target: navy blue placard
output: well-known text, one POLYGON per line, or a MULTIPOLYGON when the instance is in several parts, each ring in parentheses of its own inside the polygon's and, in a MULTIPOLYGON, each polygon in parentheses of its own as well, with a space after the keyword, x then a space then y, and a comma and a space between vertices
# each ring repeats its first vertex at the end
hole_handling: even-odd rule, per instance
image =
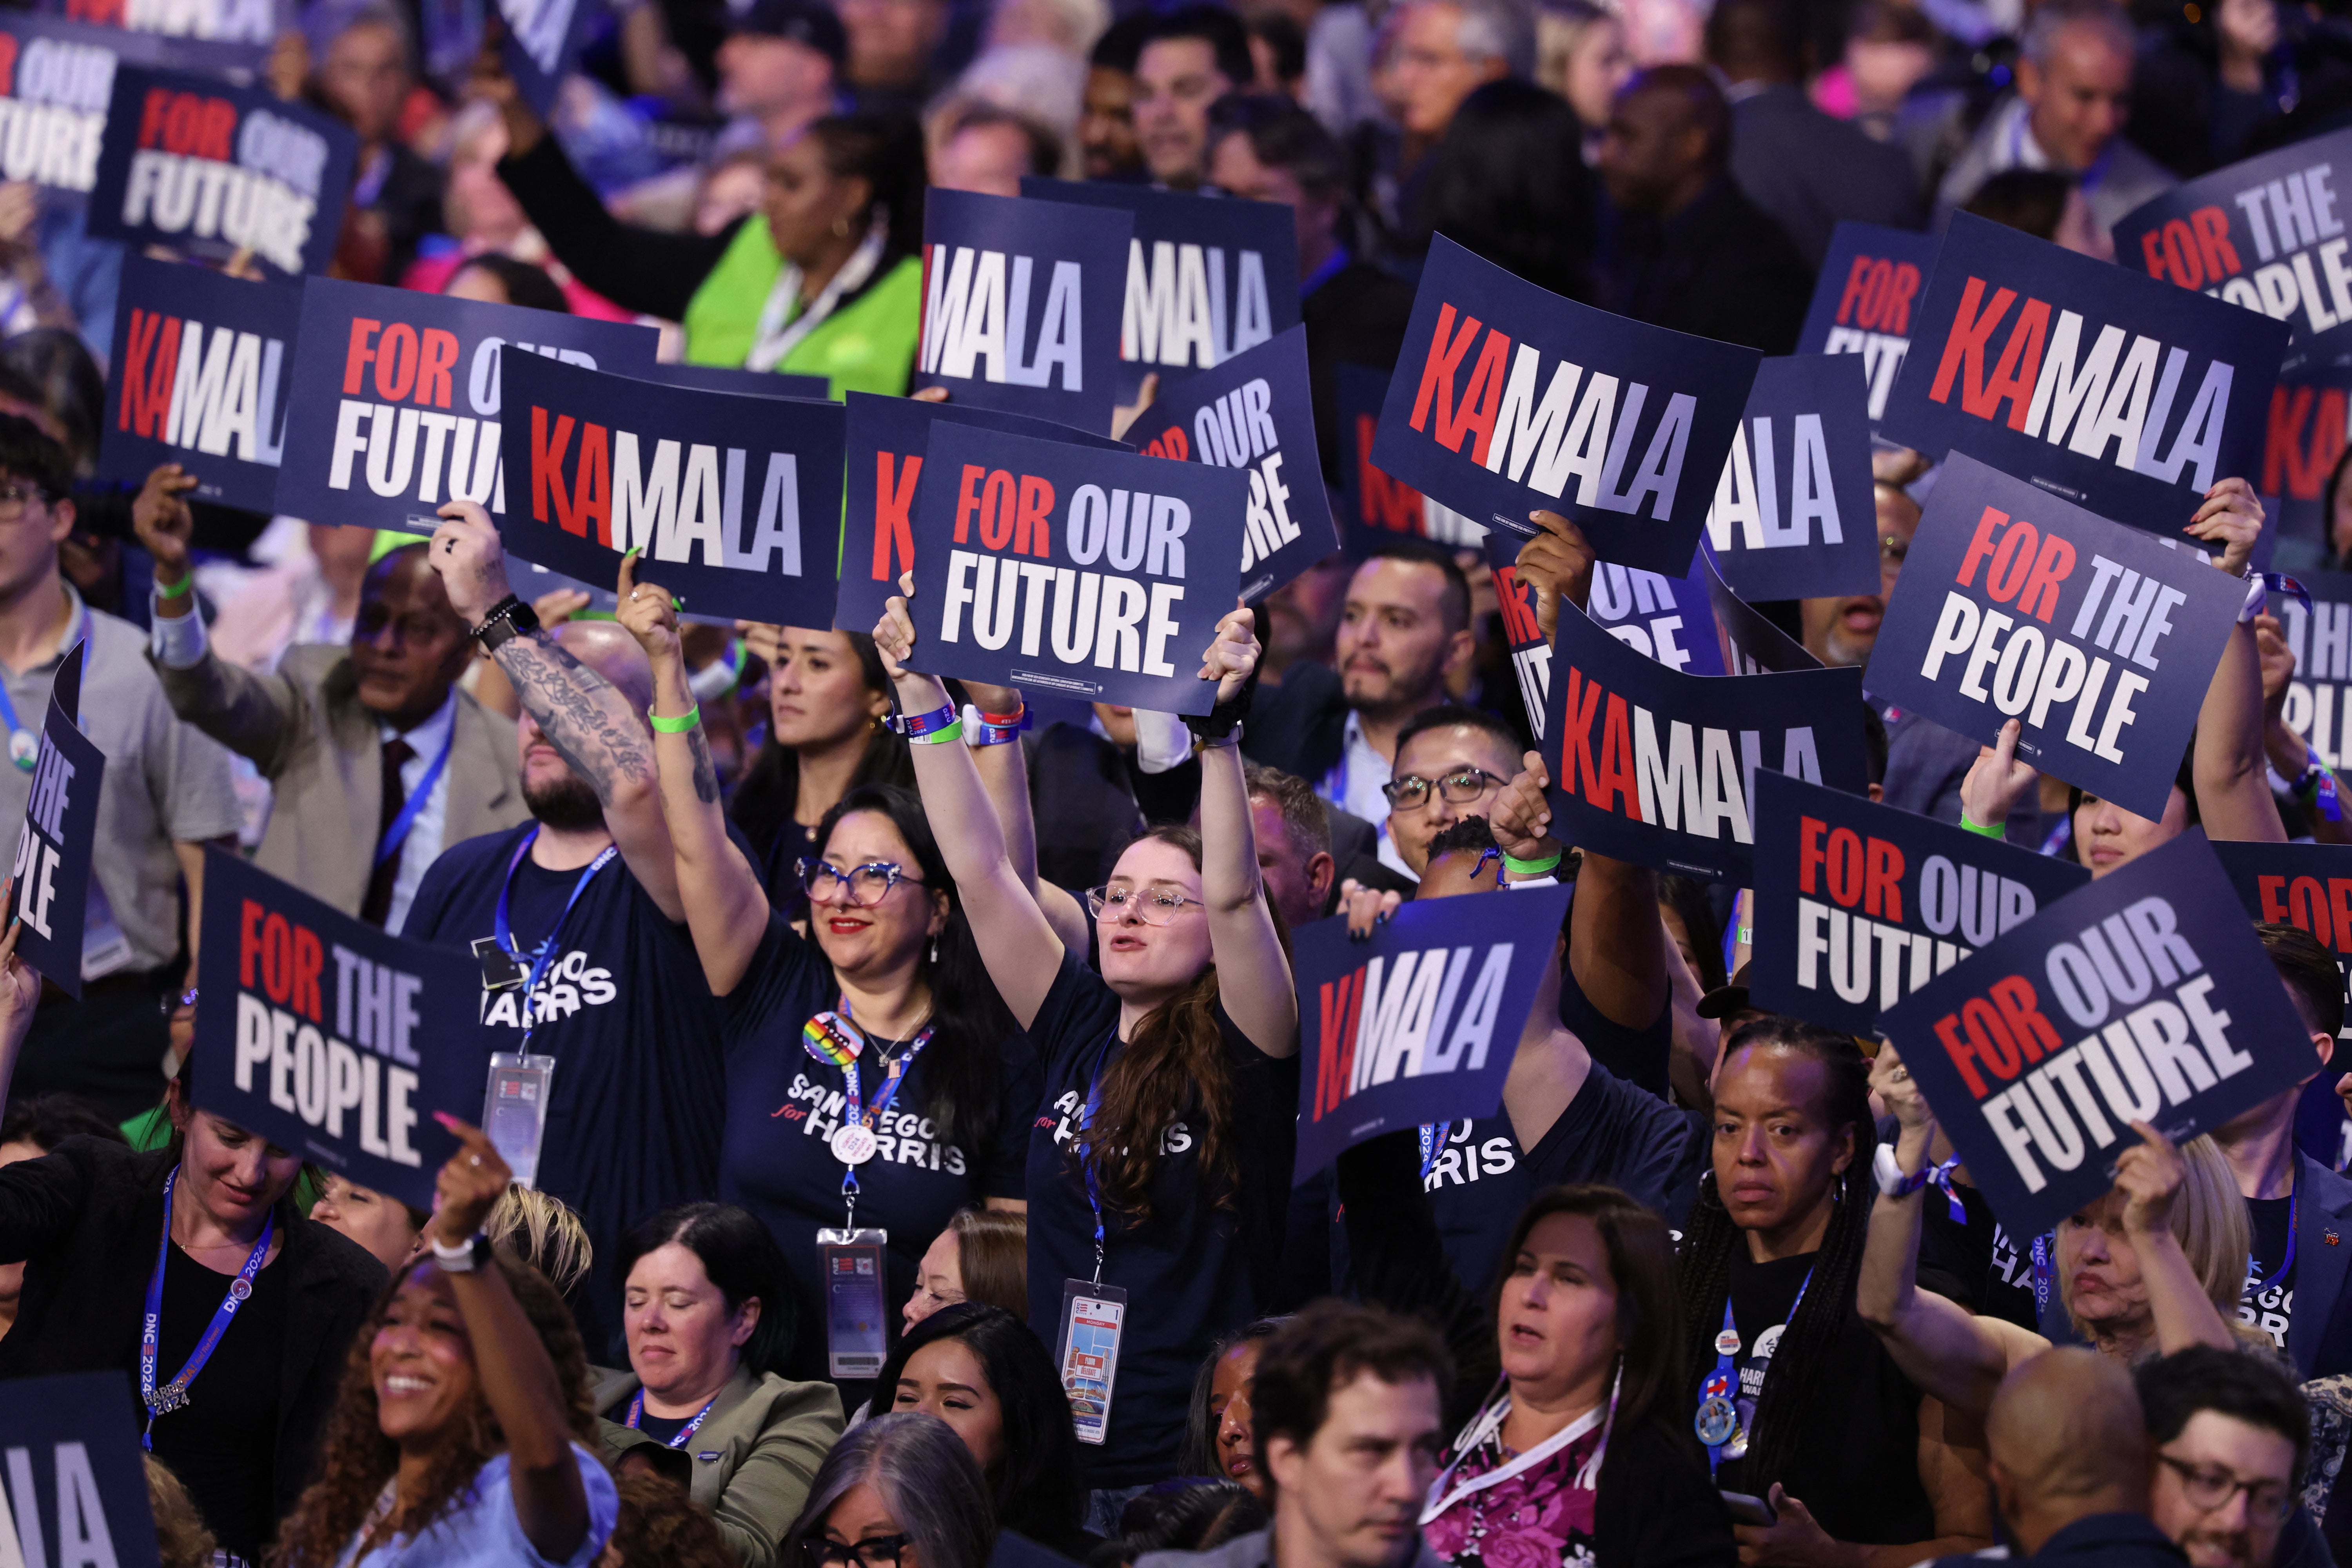
POLYGON ((1539 742, 1544 736, 1551 647, 1538 619, 1536 595, 1532 584, 1519 578, 1516 563, 1522 540, 1493 530, 1484 541, 1493 578, 1503 628, 1531 736, 1539 742))
POLYGON ((2317 760, 2334 768, 2352 752, 2352 574, 2299 571, 2294 576, 2312 598, 2309 611, 2291 594, 2272 594, 2268 610, 2280 620, 2282 637, 2295 656, 2295 667, 2283 702, 2282 719, 2305 742, 2317 760))
POLYGON ((2189 521, 2206 490, 2224 478, 2254 475, 2273 385, 2288 341, 2284 325, 2148 279, 1967 213, 1955 215, 1917 313, 1914 344, 1879 426, 1883 435, 1936 457, 1957 447, 2093 511, 2170 535, 2189 521))
POLYGON ((2130 212, 2113 227, 2116 260, 2137 273, 2218 298, 2286 322, 2298 340, 2352 321, 2352 235, 2346 227, 2352 199, 2352 129, 2302 140, 2175 186, 2130 212))
POLYGON ((500 58, 520 91, 542 118, 552 117, 556 100, 565 78, 572 74, 581 50, 598 18, 598 9, 592 0, 499 0, 499 10, 507 26, 500 58))
POLYGON ((107 758, 78 728, 78 710, 87 643, 78 643, 61 658, 43 723, 28 802, 14 860, 10 918, 22 921, 17 951, 26 963, 78 1000, 80 996, 88 893, 92 871, 99 800, 107 758))
POLYGON ((830 401, 830 381, 825 377, 778 372, 756 372, 745 369, 672 363, 654 364, 641 378, 663 384, 739 395, 819 401, 830 401))
POLYGON ((1982 946, 2089 880, 2085 868, 1893 807, 1768 772, 1757 777, 1758 837, 1755 856, 1751 992, 1756 1005, 1848 1034, 1872 1034, 1878 1016, 1982 946))
POLYGON ((942 422, 934 424, 917 490, 914 519, 918 593, 911 607, 919 633, 912 665, 924 672, 1181 714, 1207 714, 1214 705, 1215 684, 1196 678, 1220 618, 1235 606, 1246 478, 1241 471, 1093 449, 942 422))
POLYGON ((1148 455, 1242 469, 1248 474, 1250 500, 1244 523, 1241 569, 1244 598, 1253 605, 1334 552, 1339 546, 1318 455, 1303 327, 1297 327, 1165 389, 1129 433, 1148 455))
POLYGON ((427 1211, 433 1206, 436 1173, 458 1145, 433 1118, 437 1110, 479 1124, 489 1057, 472 1025, 482 974, 466 955, 390 936, 217 849, 207 849, 205 868, 193 1103, 353 1182, 427 1211))
POLYGON ((1440 237, 1432 242, 1398 367, 1389 385, 1373 455, 1381 468, 1484 525, 1528 535, 1532 510, 1552 510, 1577 522, 1601 559, 1675 575, 1686 573, 1761 356, 1751 351, 1648 325, 1555 296, 1440 237))
POLYGON ((1929 498, 1867 666, 1870 691, 1989 746, 2010 718, 2021 722, 2017 757, 2139 815, 2160 818, 2212 675, 2244 598, 2243 584, 2217 571, 2199 550, 2172 548, 1954 452, 1929 498))
POLYGON ((2311 934, 2347 973, 2347 997, 2352 997, 2352 846, 2299 843, 2214 842, 2212 847, 2249 916, 2258 921, 2291 924, 2311 934))
POLYGON ((0 1382, 0 1447, 8 1454, 6 1510, 0 1510, 0 1524, 7 1525, 12 1559, 26 1562, 110 1564, 114 1568, 157 1568, 158 1542, 132 1410, 121 1371, 42 1376, 0 1382), (57 1556, 41 1554, 41 1542, 57 1542, 57 1556))
POLYGON ((845 520, 837 599, 829 626, 869 635, 881 617, 887 599, 898 592, 898 576, 912 566, 914 502, 933 425, 946 423, 1108 450, 1131 450, 1125 443, 1022 415, 851 391, 846 397, 845 520))
POLYGON ((176 462, 198 480, 194 495, 204 500, 264 513, 273 510, 289 412, 289 394, 301 300, 299 285, 246 281, 195 266, 155 261, 134 251, 123 257, 112 340, 115 360, 108 383, 97 477, 137 488, 159 464, 176 462))
POLYGON ((138 47, 120 29, 89 26, 15 10, 0 11, 0 180, 30 182, 52 191, 84 195, 94 187, 117 65, 138 47))
POLYGON ((1690 572, 1677 578, 1601 562, 1593 566, 1586 611, 1591 620, 1633 648, 1668 668, 1686 674, 1717 676, 1727 673, 1707 589, 1707 568, 1695 560, 1690 572))
POLYGON ((257 73, 278 35, 299 26, 299 6, 293 0, 44 0, 37 8, 131 40, 121 56, 125 62, 215 72, 257 73))
POLYGON ((1177 380, 1221 364, 1302 322, 1296 217, 1289 205, 1211 194, 1173 192, 1135 183, 1065 181, 1024 175, 1023 196, 1128 211, 1134 220, 1123 276, 1118 402, 1132 404, 1146 373, 1159 372, 1163 397, 1177 380))
POLYGON ((1874 430, 1907 352, 1914 313, 1935 263, 1938 242, 1934 236, 1851 221, 1837 224, 1797 345, 1801 353, 1859 355, 1864 374, 1868 416, 1874 430))
POLYGON ((1774 769, 1859 795, 1866 790, 1867 763, 1861 715, 1862 672, 1844 668, 1714 679, 1685 675, 1643 657, 1570 606, 1563 606, 1554 645, 1542 751, 1552 780, 1553 832, 1564 841, 1620 859, 1708 879, 1748 885, 1752 854, 1754 782, 1759 772, 1774 769))
POLYGON ((1746 674, 1800 671, 1824 668, 1821 660, 1781 630, 1770 619, 1732 592, 1714 567, 1710 551, 1701 548, 1706 588, 1721 642, 1723 658, 1728 673, 1746 674))
POLYGON ((268 274, 283 279, 324 272, 337 245, 357 156, 357 135, 325 113, 282 101, 263 87, 236 88, 186 71, 154 71, 125 67, 118 69, 87 223, 90 235, 135 246, 158 245, 200 258, 220 260, 246 248, 268 274))
POLYGON ((1741 597, 1757 600, 1875 594, 1880 588, 1879 553, 1864 383, 1852 356, 1800 355, 1762 361, 1707 516, 1707 537, 1719 573, 1741 597))
POLYGON ((1108 433, 1117 399, 1121 300, 1119 289, 1133 219, 1128 213, 1031 198, 1011 198, 931 187, 925 196, 923 328, 911 390, 945 385, 956 403, 1033 416, 1090 431, 1108 433))
POLYGON ((2276 566, 2299 574, 2329 553, 2329 521, 2326 514, 2326 489, 2352 437, 2352 325, 2299 340, 2290 347, 2271 399, 2259 475, 2250 474, 2269 514, 2275 519, 2276 566))
POLYGON ((497 521, 509 552, 596 585, 615 579, 623 553, 640 549, 639 575, 667 589, 695 613, 805 627, 829 625, 835 595, 845 415, 839 405, 668 388, 533 355, 517 355, 509 365, 502 440, 510 483, 509 509, 497 521))
POLYGON ((2202 831, 2192 830, 2056 900, 1879 1016, 1879 1029, 1898 1049, 1973 1180, 2011 1237, 2037 1236, 2108 1191, 2117 1156, 2139 1142, 2128 1123, 2145 1121, 2178 1145, 2294 1085, 2315 1069, 2311 1043, 2202 831))
POLYGON ((1317 921, 1293 933, 1302 1052, 1294 1184, 1308 1179, 1357 1142, 1406 1127, 1495 1115, 1534 998, 1568 910, 1571 889, 1559 885, 1406 903, 1366 941, 1350 940, 1344 917, 1317 921))
POLYGON ((500 363, 509 348, 607 373, 639 375, 653 364, 658 336, 651 328, 352 282, 311 278, 301 290, 300 339, 307 352, 296 363, 274 510, 313 520, 430 534, 438 524, 437 506, 460 496, 480 502, 496 519, 510 505, 499 464, 500 363))

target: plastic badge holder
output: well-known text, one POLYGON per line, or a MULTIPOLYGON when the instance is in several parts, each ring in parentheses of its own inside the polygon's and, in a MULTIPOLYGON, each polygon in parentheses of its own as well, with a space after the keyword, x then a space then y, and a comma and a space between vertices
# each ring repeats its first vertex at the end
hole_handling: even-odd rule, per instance
POLYGON ((880 1372, 887 1356, 887 1322, 884 1290, 887 1231, 872 1228, 822 1228, 816 1233, 824 1278, 828 1375, 835 1379, 871 1378, 880 1372))
POLYGON ((1108 1419, 1128 1293, 1122 1289, 1083 1280, 1066 1279, 1065 1287, 1057 1354, 1061 1380, 1070 1402, 1076 1434, 1081 1442, 1099 1446, 1107 1441, 1108 1419))
POLYGON ((517 1185, 534 1186, 555 1059, 551 1056, 497 1053, 492 1055, 482 1123, 489 1139, 510 1168, 517 1185))

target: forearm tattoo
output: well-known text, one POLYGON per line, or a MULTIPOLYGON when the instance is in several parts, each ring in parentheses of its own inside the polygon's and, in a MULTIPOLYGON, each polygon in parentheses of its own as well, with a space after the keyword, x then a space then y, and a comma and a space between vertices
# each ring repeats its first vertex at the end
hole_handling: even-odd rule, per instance
POLYGON ((686 734, 693 760, 692 780, 698 799, 705 805, 714 804, 719 799, 719 787, 713 760, 705 733, 698 724, 686 734))
POLYGON ((594 670, 582 664, 543 630, 508 640, 492 656, 513 686, 521 703, 564 760, 590 784, 604 805, 610 805, 621 783, 651 783, 655 775, 648 739, 622 694, 594 670))

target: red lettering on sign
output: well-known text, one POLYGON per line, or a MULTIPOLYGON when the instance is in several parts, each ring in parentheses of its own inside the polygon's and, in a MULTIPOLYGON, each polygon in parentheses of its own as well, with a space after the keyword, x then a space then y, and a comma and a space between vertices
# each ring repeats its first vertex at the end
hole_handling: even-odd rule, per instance
POLYGON ((1015 520, 1015 484, 1013 477, 1007 470, 994 470, 989 473, 982 491, 979 519, 981 544, 992 552, 1004 550, 1012 542, 1015 520))
POLYGON ((1816 892, 1816 874, 1825 860, 1824 837, 1827 828, 1824 820, 1809 816, 1801 816, 1799 850, 1800 858, 1800 889, 1808 896, 1816 892))
POLYGON ((362 368, 375 359, 374 337, 382 329, 382 321, 356 316, 352 321, 347 353, 347 362, 342 391, 345 395, 359 395, 362 392, 362 368))
POLYGON ((593 423, 583 425, 578 468, 572 495, 574 532, 585 535, 590 521, 595 523, 594 534, 600 545, 613 547, 610 468, 607 428, 593 423))
POLYGON ((987 472, 982 466, 968 464, 962 468, 952 542, 962 544, 969 542, 969 529, 971 517, 981 504, 977 487, 987 472))
POLYGON ((1024 475, 1019 479, 1018 521, 1014 541, 1014 552, 1050 558, 1050 516, 1055 499, 1055 491, 1050 481, 1042 477, 1024 475))
POLYGON ((2230 226, 2227 215, 2220 205, 2210 205, 2194 210, 2189 219, 2197 237, 2200 255, 2209 278, 2215 280, 2240 273, 2243 267, 2230 237, 2230 226))
POLYGON ((1858 255, 1849 272, 1835 319, 1840 325, 1853 325, 1898 336, 1908 336, 1908 310, 1922 280, 1916 264, 1858 255))
POLYGON ((1370 456, 1377 427, 1377 416, 1361 413, 1356 417, 1360 519, 1366 527, 1417 535, 1425 534, 1423 499, 1418 490, 1390 476, 1372 463, 1370 456))
POLYGON ((1864 910, 1867 914, 1895 922, 1903 919, 1900 880, 1906 861, 1899 847, 1891 842, 1873 837, 1868 839, 1864 910))
POLYGON ((2034 552, 2039 542, 2039 531, 2032 523, 2019 520, 2005 531, 1994 553, 1986 581, 1986 593, 1993 602, 2006 604, 2018 593, 2031 572, 2034 552))
POLYGON ((1993 1003, 2028 1062, 2040 1062, 2045 1053, 2054 1054, 2062 1048, 2061 1037, 2039 1006, 2035 987, 2022 975, 2010 975, 1995 982, 1989 989, 1993 1003))
POLYGON ((416 402, 445 409, 452 406, 452 370, 459 355, 459 342, 455 334, 444 329, 429 328, 423 331, 420 363, 415 384, 416 402))
POLYGON ((531 477, 533 518, 540 522, 549 521, 548 497, 552 492, 557 521, 569 531, 579 533, 583 531, 574 524, 572 506, 564 489, 560 466, 569 446, 574 421, 571 416, 558 416, 550 436, 547 410, 535 405, 531 410, 531 477))
POLYGON ((1443 304, 1435 325, 1434 338, 1424 362, 1410 427, 1416 431, 1424 430, 1433 400, 1439 404, 1441 424, 1455 405, 1454 374, 1482 327, 1477 318, 1465 318, 1459 335, 1449 340, 1449 331, 1457 312, 1451 304, 1443 304))
POLYGON ((1464 437, 1475 433, 1476 438, 1470 454, 1475 461, 1484 464, 1500 410, 1511 340, 1497 331, 1489 330, 1457 410, 1439 405, 1435 439, 1449 449, 1460 453, 1464 437))
POLYGON ((1536 616, 1533 585, 1518 578, 1515 566, 1495 567, 1493 574, 1507 639, 1515 647, 1543 640, 1539 623, 1536 616))
POLYGON ((2031 615, 2047 624, 2052 620, 2058 602, 2060 585, 2076 564, 2077 553, 2070 542, 2053 533, 2044 537, 2016 603, 2021 615, 2031 615))
POLYGON ((909 515, 911 501, 923 461, 921 454, 909 455, 900 466, 896 484, 892 475, 893 455, 877 451, 877 505, 871 574, 872 580, 892 584, 903 571, 911 570, 913 554, 909 515))
POLYGON ((120 370, 123 387, 119 417, 120 427, 148 439, 163 440, 168 426, 168 413, 182 332, 182 320, 132 308, 127 350, 120 370))
POLYGON ((1964 372, 1963 406, 1970 408, 1981 394, 1984 379, 1984 355, 1990 335, 2016 298, 2014 289, 2000 289, 1988 307, 1984 303, 1985 282, 1972 275, 1967 281, 1957 316, 1949 330, 1929 394, 1931 401, 1948 403, 1955 376, 1964 372))
POLYGON ((1982 513, 1964 555, 1956 581, 1960 587, 1968 588, 1971 586, 1977 565, 1992 552, 1997 529, 2006 526, 2010 520, 2009 514, 1988 505, 1982 513))
POLYGON ((1963 395, 1964 412, 1990 420, 1999 417, 1999 405, 2005 398, 2011 403, 2008 422, 2012 430, 2024 430, 2037 379, 2050 319, 2050 307, 2042 300, 2029 299, 2016 320, 1991 379, 1985 386, 1979 400, 1963 395))
POLYGON ((1934 1031, 1971 1093, 1978 1100, 1985 1098, 1989 1090, 1980 1074, 1977 1071, 1974 1047, 1959 1038, 1958 1031, 1959 1021, 1958 1015, 1948 1015, 1935 1023, 1934 1031))

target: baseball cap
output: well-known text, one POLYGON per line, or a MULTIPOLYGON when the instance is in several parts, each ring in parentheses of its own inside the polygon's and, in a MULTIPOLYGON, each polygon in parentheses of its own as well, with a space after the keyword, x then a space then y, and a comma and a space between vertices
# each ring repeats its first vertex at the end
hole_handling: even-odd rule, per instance
POLYGON ((1752 968, 1752 961, 1740 966, 1728 984, 1710 989, 1698 1001, 1696 1010, 1700 1017, 1718 1019, 1751 1008, 1748 981, 1752 968))
POLYGON ((845 63, 847 38, 840 19, 829 6, 808 0, 750 0, 746 3, 730 4, 726 26, 730 34, 754 34, 786 38, 824 55, 838 70, 845 63))

